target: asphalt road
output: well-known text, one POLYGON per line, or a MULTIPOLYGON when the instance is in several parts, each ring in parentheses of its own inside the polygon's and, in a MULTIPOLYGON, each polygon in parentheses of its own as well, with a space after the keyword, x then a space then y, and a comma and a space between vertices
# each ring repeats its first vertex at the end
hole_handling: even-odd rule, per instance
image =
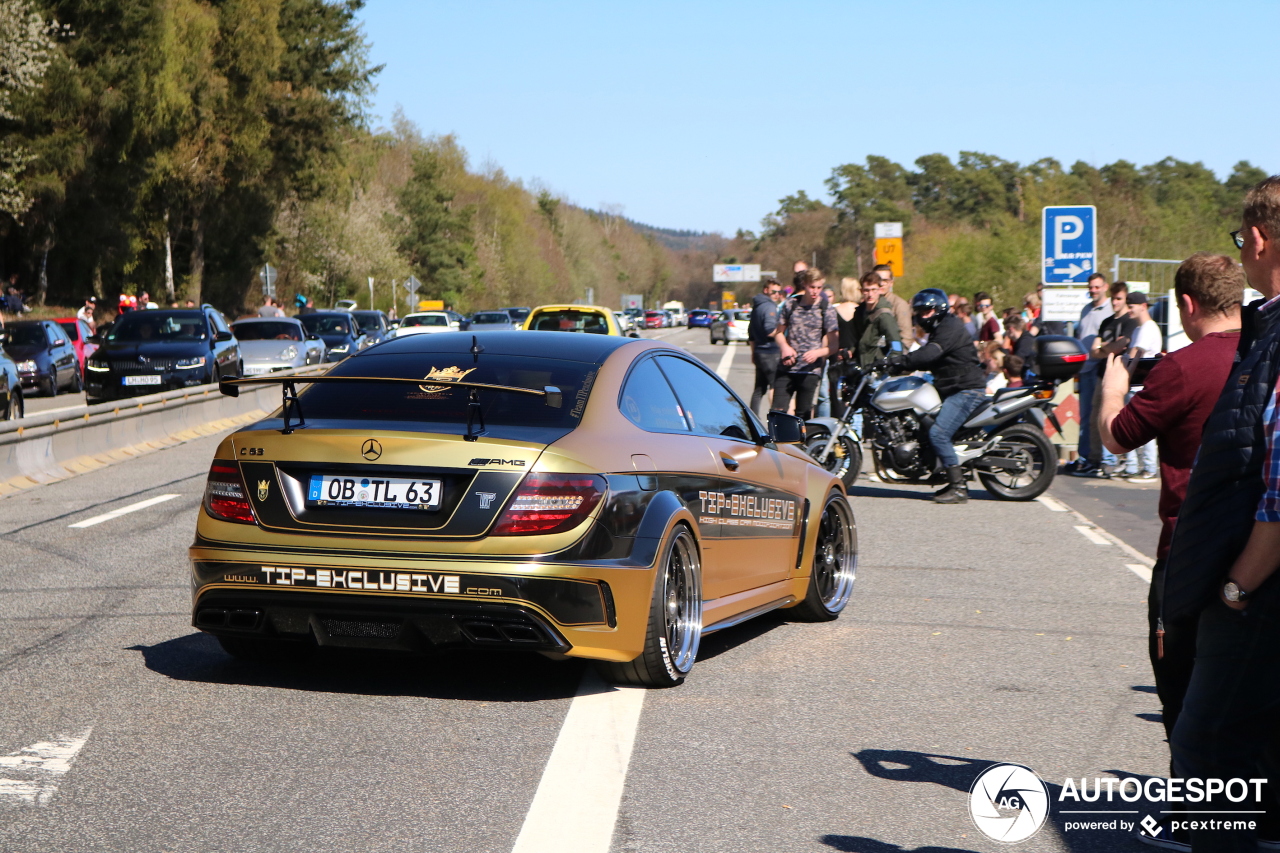
MULTIPOLYGON (((468 655, 433 661, 337 656, 285 669, 236 663, 190 626, 186 552, 216 438, 210 437, 0 500, 0 756, 0 839, 4 851, 512 851, 583 675, 583 665, 534 657, 468 655), (25 777, 43 806, 15 794, 15 764, 77 745, 69 770, 53 761, 25 777), (87 528, 69 526, 165 494, 176 496, 87 528)), ((1066 777, 1161 775, 1168 759, 1145 652, 1145 584, 1129 567, 1133 556, 1083 536, 1078 518, 1037 503, 1003 503, 979 493, 965 506, 935 506, 924 489, 861 481, 852 494, 862 553, 852 605, 834 624, 799 624, 773 613, 707 638, 692 678, 679 688, 645 694, 611 848, 615 851, 995 851, 1009 848, 979 834, 965 809, 969 784, 992 762, 1026 763, 1056 790, 1066 777)), ((1044 829, 1016 850, 1136 850, 1122 830, 1067 830, 1069 816, 1055 810, 1044 829)), ((720 368, 727 348, 708 346, 702 329, 653 332, 720 368)), ((751 370, 746 347, 735 346, 727 375, 738 390, 749 389, 751 370)), ((1073 507, 1096 486, 1059 483, 1056 494, 1073 507)))

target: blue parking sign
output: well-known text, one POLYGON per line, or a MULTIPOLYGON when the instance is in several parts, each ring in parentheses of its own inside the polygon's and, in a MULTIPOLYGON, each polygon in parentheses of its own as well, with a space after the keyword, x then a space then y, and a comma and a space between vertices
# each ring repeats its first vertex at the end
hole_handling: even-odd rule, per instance
POLYGON ((1097 268, 1096 225, 1096 208, 1091 205, 1077 206, 1052 206, 1043 208, 1042 227, 1042 280, 1045 285, 1056 284, 1084 283, 1097 268))

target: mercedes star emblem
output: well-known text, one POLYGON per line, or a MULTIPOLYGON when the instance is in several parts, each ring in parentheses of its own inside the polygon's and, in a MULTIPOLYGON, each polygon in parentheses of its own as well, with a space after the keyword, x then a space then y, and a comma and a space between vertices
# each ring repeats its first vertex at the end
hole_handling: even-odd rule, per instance
POLYGON ((362 447, 362 455, 365 459, 371 461, 376 460, 382 455, 382 448, 379 442, 373 439, 370 439, 365 441, 362 447))

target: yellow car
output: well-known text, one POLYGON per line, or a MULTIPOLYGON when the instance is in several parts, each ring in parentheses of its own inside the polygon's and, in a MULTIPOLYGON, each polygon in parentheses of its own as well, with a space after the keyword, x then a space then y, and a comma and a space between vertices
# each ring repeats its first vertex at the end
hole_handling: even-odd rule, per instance
POLYGON ((524 649, 597 661, 607 678, 657 688, 681 683, 694 665, 702 635, 780 607, 797 620, 823 621, 837 618, 853 590, 857 558, 856 527, 842 483, 802 452, 803 424, 792 416, 774 412, 766 428, 716 375, 687 353, 656 342, 609 335, 534 335, 516 331, 411 336, 387 341, 343 361, 325 375, 224 380, 222 392, 236 396, 245 385, 280 384, 285 401, 280 411, 225 438, 214 455, 192 548, 193 621, 236 656, 286 658, 320 645, 423 652, 456 648, 524 649))
POLYGON ((582 332, 618 336, 625 335, 611 310, 602 306, 567 305, 546 305, 537 307, 531 310, 523 326, 524 330, 582 332))

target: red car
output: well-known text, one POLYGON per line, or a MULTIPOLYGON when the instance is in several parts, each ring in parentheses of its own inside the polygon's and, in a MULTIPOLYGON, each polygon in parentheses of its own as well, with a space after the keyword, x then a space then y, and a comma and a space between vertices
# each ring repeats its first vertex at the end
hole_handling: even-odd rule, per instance
POLYGON ((654 310, 645 311, 644 322, 644 328, 648 329, 659 328, 664 328, 667 323, 667 318, 665 312, 654 310))
POLYGON ((86 360, 96 352, 98 345, 86 341, 93 333, 85 322, 75 317, 68 318, 58 318, 54 320, 66 334, 74 346, 82 378, 84 377, 86 360))

